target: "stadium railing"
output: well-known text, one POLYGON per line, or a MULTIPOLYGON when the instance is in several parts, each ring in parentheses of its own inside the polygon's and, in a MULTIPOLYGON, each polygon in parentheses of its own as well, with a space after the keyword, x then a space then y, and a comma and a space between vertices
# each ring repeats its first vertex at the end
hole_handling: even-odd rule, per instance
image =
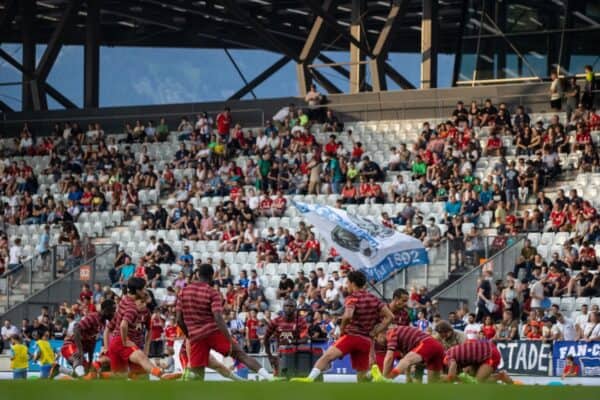
POLYGON ((88 253, 89 257, 82 257, 82 261, 80 262, 61 277, 52 281, 50 284, 36 293, 30 292, 30 295, 17 304, 12 304, 4 314, 3 318, 13 321, 18 321, 38 314, 41 306, 48 306, 51 314, 65 301, 71 303, 78 298, 83 284, 98 282, 102 284, 108 283, 108 271, 113 268, 118 248, 117 244, 97 244, 88 253))
POLYGON ((492 270, 495 279, 503 279, 507 273, 513 271, 515 263, 523 247, 527 235, 519 235, 508 240, 502 245, 501 241, 497 241, 497 252, 488 258, 484 258, 477 267, 466 273, 448 286, 433 296, 433 298, 438 300, 440 313, 445 316, 451 311, 453 311, 465 304, 468 305, 470 311, 474 312, 476 303, 478 280, 484 268, 492 270))

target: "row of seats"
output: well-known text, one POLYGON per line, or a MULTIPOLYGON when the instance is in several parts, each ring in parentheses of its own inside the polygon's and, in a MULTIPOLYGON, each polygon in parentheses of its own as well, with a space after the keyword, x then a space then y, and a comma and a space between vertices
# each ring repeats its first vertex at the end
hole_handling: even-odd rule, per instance
POLYGON ((589 307, 596 305, 600 306, 600 297, 561 297, 550 297, 549 299, 552 305, 553 304, 559 305, 560 310, 568 313, 572 313, 581 310, 582 305, 586 305, 589 307))

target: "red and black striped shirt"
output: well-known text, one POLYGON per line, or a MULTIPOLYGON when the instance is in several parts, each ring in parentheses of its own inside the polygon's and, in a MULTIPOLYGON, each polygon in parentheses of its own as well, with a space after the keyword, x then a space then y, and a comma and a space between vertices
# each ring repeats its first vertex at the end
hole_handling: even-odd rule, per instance
POLYGON ((219 292, 205 282, 193 282, 180 291, 176 305, 176 311, 181 312, 188 332, 188 339, 192 342, 203 338, 218 330, 213 313, 222 313, 223 309, 223 301, 219 292))
POLYGON ((404 354, 406 354, 419 345, 424 340, 431 337, 430 335, 416 328, 408 326, 399 326, 388 331, 387 336, 387 351, 395 351, 397 350, 404 354))
POLYGON ((397 326, 409 326, 410 324, 410 316, 408 310, 405 308, 401 308, 397 310, 393 310, 391 306, 389 306, 389 307, 394 315, 394 320, 393 318, 392 324, 393 324, 397 326))
POLYGON ((140 312, 137 307, 134 299, 129 296, 124 296, 119 303, 115 315, 109 324, 109 329, 112 333, 112 337, 120 337, 120 326, 122 321, 126 321, 128 324, 128 339, 139 346, 139 343, 144 343, 144 313, 140 312))
POLYGON ((351 293, 351 294, 345 298, 345 308, 354 310, 353 316, 351 320, 345 328, 345 334, 357 335, 361 336, 370 337, 370 333, 380 319, 380 311, 385 305, 380 299, 363 289, 351 293))
POLYGON ((476 341, 471 341, 455 346, 454 346, 447 350, 445 356, 445 363, 448 364, 449 362, 454 360, 460 366, 475 365, 483 363, 491 357, 494 344, 490 342, 476 341))
MULTIPOLYGON (((94 348, 99 334, 103 332, 105 326, 105 322, 99 313, 93 312, 84 317, 76 324, 76 328, 79 329, 82 344, 84 349, 94 348)), ((73 335, 69 335, 65 340, 65 343, 73 343, 74 341, 73 335)))
POLYGON ((308 329, 307 324, 304 318, 299 316, 293 318, 290 322, 283 316, 279 316, 270 322, 267 328, 266 336, 274 337, 277 341, 278 345, 283 345, 294 344, 295 340, 303 338, 308 335, 308 329))

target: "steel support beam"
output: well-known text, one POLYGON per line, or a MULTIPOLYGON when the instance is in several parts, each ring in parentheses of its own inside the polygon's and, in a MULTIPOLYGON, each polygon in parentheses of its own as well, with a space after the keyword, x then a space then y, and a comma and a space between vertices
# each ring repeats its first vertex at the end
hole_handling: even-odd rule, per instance
POLYGON ((68 30, 72 24, 73 18, 76 14, 81 4, 81 0, 70 0, 67 4, 63 12, 62 16, 49 41, 46 49, 39 62, 35 72, 35 79, 31 82, 33 99, 34 110, 47 109, 47 103, 43 84, 46 80, 53 65, 62 47, 63 40, 68 30))
POLYGON ((386 62, 384 66, 384 70, 387 75, 397 84, 403 89, 415 89, 415 86, 402 75, 395 70, 390 64, 386 62))
POLYGON ((338 94, 343 92, 322 74, 318 71, 314 69, 310 69, 310 72, 314 79, 324 88, 331 94, 338 94))
MULTIPOLYGON (((563 71, 569 71, 571 58, 571 51, 572 45, 571 34, 565 32, 561 37, 561 42, 559 58, 559 65, 563 71)), ((573 12, 575 11, 579 11, 585 14, 584 6, 580 0, 566 0, 565 9, 565 13, 564 28, 567 30, 573 28, 574 23, 573 12)))
POLYGON ((7 104, 4 101, 0 100, 0 111, 5 114, 8 113, 14 112, 14 110, 7 104))
POLYGON ((459 32, 456 38, 456 44, 455 46, 456 50, 453 69, 452 82, 452 86, 456 86, 456 82, 458 81, 460 73, 460 69, 462 65, 463 47, 463 38, 465 30, 466 20, 466 16, 468 9, 468 1, 463 1, 461 7, 459 32))
POLYGON ((438 37, 437 33, 438 29, 438 0, 422 0, 423 6, 423 14, 421 30, 421 52, 422 56, 421 67, 421 83, 420 87, 423 89, 433 88, 437 88, 437 69, 438 37))
MULTIPOLYGON (((311 76, 308 66, 319 53, 325 30, 324 28, 325 22, 322 16, 317 15, 315 19, 302 49, 300 53, 299 60, 296 65, 298 85, 299 85, 299 92, 302 97, 304 97, 310 88, 311 76)), ((325 0, 323 6, 323 10, 326 14, 330 11, 331 7, 335 5, 336 1, 334 0, 325 0)))
POLYGON ((84 108, 99 108, 99 86, 100 44, 100 7, 99 0, 87 0, 86 35, 86 40, 84 48, 84 108))
POLYGON ((22 86, 21 105, 22 111, 31 111, 33 108, 33 104, 30 85, 31 79, 31 73, 35 70, 36 54, 36 44, 34 38, 34 32, 35 26, 34 22, 36 3, 35 5, 35 0, 22 0, 21 5, 21 18, 22 40, 22 64, 24 69, 31 72, 29 74, 22 73, 22 86))
MULTIPOLYGON (((39 92, 38 86, 35 80, 33 72, 25 69, 20 63, 4 50, 0 47, 0 58, 4 59, 8 63, 20 72, 25 75, 30 79, 30 87, 36 85, 35 91, 36 89, 39 92)), ((48 83, 43 83, 43 89, 53 98, 59 103, 66 108, 71 109, 79 108, 77 106, 63 95, 56 89, 48 83)), ((32 103, 36 100, 32 94, 32 103)))
POLYGON ((392 4, 384 25, 380 32, 373 50, 373 58, 369 62, 371 74, 371 80, 373 87, 373 91, 378 92, 387 90, 387 83, 385 73, 385 62, 395 31, 398 26, 398 22, 404 15, 408 7, 409 0, 400 0, 392 4))
POLYGON ((287 56, 292 59, 298 61, 298 57, 296 53, 284 43, 282 42, 272 34, 267 31, 267 30, 257 19, 250 15, 233 0, 221 0, 220 2, 226 7, 229 12, 249 25, 253 28, 257 36, 261 37, 267 44, 276 49, 282 54, 287 56))
POLYGON ((276 72, 289 62, 291 58, 284 56, 277 61, 248 83, 242 88, 227 99, 230 100, 239 100, 244 96, 262 83, 269 78, 276 72))
POLYGON ((350 36, 355 39, 350 44, 350 82, 349 89, 350 93, 358 93, 362 91, 365 78, 365 65, 361 62, 365 60, 365 53, 363 50, 366 39, 362 18, 366 8, 365 0, 352 0, 352 13, 350 29, 350 36), (358 42, 356 45, 354 41, 358 42))
MULTIPOLYGON (((507 45, 503 38, 499 38, 495 40, 496 44, 495 47, 497 52, 497 56, 496 75, 497 79, 502 79, 506 78, 507 50, 507 45)), ((495 22, 502 32, 506 32, 507 22, 507 2, 498 2, 498 0, 495 4, 495 17, 494 15, 495 22)))

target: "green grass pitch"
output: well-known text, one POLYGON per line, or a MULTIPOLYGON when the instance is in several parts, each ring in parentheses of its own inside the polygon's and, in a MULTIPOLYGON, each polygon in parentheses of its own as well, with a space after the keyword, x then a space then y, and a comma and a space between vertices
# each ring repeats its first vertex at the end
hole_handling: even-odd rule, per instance
POLYGON ((93 382, 1 381, 0 386, 1 399, 69 400, 74 399, 97 400, 138 400, 196 400, 200 399, 233 400, 327 400, 331 399, 354 400, 404 399, 409 400, 560 400, 600 400, 600 387, 578 386, 565 386, 561 387, 539 386, 465 385, 427 385, 334 383, 295 384, 289 383, 275 383, 185 382, 157 382, 97 381, 93 382))

